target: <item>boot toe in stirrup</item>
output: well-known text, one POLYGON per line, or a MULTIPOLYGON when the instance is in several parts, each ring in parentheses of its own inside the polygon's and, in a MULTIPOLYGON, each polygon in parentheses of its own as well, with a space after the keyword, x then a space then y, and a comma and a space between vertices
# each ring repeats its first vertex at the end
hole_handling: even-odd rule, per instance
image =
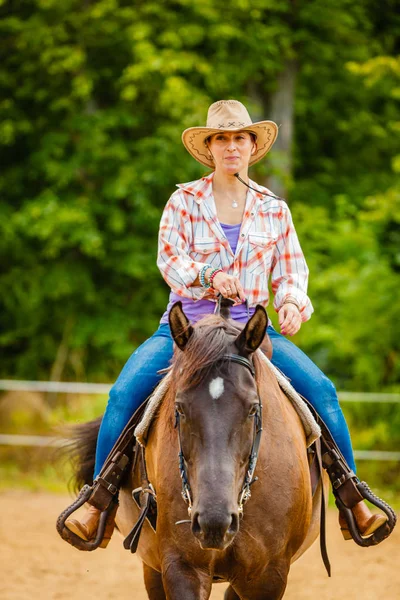
POLYGON ((362 537, 365 538, 370 536, 389 520, 388 519, 387 515, 382 515, 378 514, 380 515, 373 515, 370 520, 369 520, 365 529, 362 533, 362 537))
POLYGON ((68 518, 65 522, 65 527, 85 541, 92 541, 96 536, 98 526, 101 512, 90 504, 85 513, 79 518, 68 518))
MULTIPOLYGON (((373 515, 368 521, 362 531, 360 531, 360 534, 363 539, 367 539, 376 531, 388 521, 387 515, 382 515, 373 515)), ((352 536, 347 526, 347 523, 343 522, 344 520, 340 519, 340 528, 342 535, 345 540, 351 540, 352 536)))
POLYGON ((65 522, 65 526, 68 530, 77 535, 77 536, 85 541, 90 541, 90 538, 88 536, 88 532, 86 528, 78 521, 75 519, 69 519, 65 522))

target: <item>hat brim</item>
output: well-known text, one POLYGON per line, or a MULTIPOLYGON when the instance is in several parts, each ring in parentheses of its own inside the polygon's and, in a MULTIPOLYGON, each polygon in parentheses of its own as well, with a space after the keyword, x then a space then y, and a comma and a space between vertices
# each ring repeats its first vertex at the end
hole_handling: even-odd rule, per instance
POLYGON ((205 140, 210 136, 219 132, 247 131, 253 133, 257 136, 257 152, 250 157, 249 166, 250 166, 261 160, 269 151, 277 138, 278 132, 278 127, 275 122, 267 120, 255 123, 244 127, 236 128, 224 128, 194 127, 189 128, 183 131, 182 136, 182 142, 189 153, 200 163, 210 168, 215 168, 214 162, 208 156, 205 140))

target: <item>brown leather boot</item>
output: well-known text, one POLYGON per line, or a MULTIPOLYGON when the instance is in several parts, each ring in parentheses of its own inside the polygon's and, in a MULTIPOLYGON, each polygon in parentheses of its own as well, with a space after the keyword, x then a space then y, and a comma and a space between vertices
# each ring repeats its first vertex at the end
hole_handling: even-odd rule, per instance
MULTIPOLYGON (((89 507, 85 514, 80 519, 72 518, 68 518, 65 523, 65 526, 83 540, 87 541, 91 541, 96 537, 101 511, 90 504, 89 507)), ((99 547, 102 548, 106 548, 111 538, 115 525, 115 517, 118 507, 116 503, 108 516, 103 539, 99 547)))
MULTIPOLYGON (((355 518, 358 529, 362 538, 367 538, 370 536, 381 526, 388 521, 387 515, 377 514, 373 514, 363 500, 352 507, 352 513, 355 518)), ((352 537, 345 519, 339 511, 339 522, 342 534, 345 540, 353 539, 352 537)))

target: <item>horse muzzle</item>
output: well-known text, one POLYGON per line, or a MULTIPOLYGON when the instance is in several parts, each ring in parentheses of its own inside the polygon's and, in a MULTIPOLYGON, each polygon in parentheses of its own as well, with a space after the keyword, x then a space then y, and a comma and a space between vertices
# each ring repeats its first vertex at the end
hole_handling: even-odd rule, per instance
POLYGON ((238 513, 229 513, 193 512, 191 529, 193 534, 197 539, 203 549, 213 549, 221 551, 225 549, 233 540, 239 529, 239 517, 238 513))

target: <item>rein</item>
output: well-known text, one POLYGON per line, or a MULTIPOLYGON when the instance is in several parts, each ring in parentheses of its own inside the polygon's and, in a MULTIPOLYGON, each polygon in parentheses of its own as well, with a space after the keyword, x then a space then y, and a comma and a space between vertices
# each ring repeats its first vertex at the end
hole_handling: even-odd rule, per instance
MULTIPOLYGON (((245 504, 251 496, 250 486, 259 478, 254 478, 254 474, 257 462, 262 432, 262 407, 261 400, 259 399, 256 413, 254 415, 253 441, 243 485, 240 491, 238 499, 238 507, 239 515, 243 517, 243 508, 245 504)), ((176 407, 175 412, 175 427, 178 431, 179 449, 179 469, 182 482, 182 497, 187 504, 189 517, 191 516, 192 508, 192 498, 185 457, 183 452, 180 425, 180 414, 176 407)), ((222 356, 219 360, 225 360, 239 364, 247 368, 255 379, 255 372, 253 364, 247 358, 234 354, 227 354, 222 356)), ((177 524, 183 523, 188 521, 178 521, 177 524)))

